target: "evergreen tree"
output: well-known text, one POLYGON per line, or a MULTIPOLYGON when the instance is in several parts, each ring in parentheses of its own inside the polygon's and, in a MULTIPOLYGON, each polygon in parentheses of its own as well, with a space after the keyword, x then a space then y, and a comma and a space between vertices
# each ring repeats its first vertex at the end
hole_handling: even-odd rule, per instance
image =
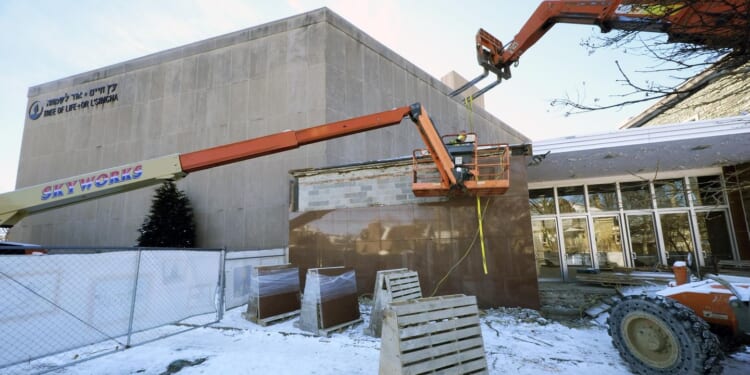
POLYGON ((183 191, 177 189, 174 182, 167 180, 156 191, 149 214, 145 219, 139 230, 138 246, 151 247, 172 247, 185 248, 194 247, 196 234, 192 208, 189 200, 183 191))

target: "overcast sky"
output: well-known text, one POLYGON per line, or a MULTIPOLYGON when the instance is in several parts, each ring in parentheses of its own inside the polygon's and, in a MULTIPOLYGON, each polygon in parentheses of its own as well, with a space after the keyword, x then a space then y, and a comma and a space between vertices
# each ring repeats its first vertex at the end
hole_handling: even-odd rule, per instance
MULTIPOLYGON (((474 53, 474 35, 481 26, 504 42, 511 40, 538 5, 537 1, 498 1, 396 0, 350 1, 291 0, 281 1, 209 0, 47 1, 1 0, 0 5, 0 156, 0 193, 14 189, 26 110, 28 88, 37 85, 215 36, 287 17, 326 6, 428 73, 438 78, 453 69, 469 79, 481 73, 474 53)), ((486 109, 500 119, 535 140, 615 130, 624 121, 640 112, 646 105, 566 117, 563 110, 549 105, 553 99, 568 97, 592 100, 626 92, 619 81, 615 60, 619 60, 627 70, 647 69, 653 62, 617 51, 598 51, 592 54, 580 45, 581 40, 600 33, 595 27, 575 25, 558 25, 520 59, 520 65, 513 70, 513 77, 485 95, 486 109)))

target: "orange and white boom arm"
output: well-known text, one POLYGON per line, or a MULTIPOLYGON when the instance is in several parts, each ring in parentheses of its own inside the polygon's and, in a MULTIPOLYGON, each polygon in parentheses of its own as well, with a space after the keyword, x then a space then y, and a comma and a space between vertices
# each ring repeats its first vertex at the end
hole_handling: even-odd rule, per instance
POLYGON ((504 44, 481 28, 476 36, 477 59, 480 65, 498 75, 498 80, 511 78, 510 65, 513 64, 557 23, 598 25, 603 33, 614 29, 666 33, 669 37, 668 42, 684 42, 724 48, 737 44, 737 38, 747 34, 748 20, 748 0, 688 1, 664 0, 641 1, 637 0, 577 1, 571 0, 548 0, 541 3, 511 42, 504 44))
POLYGON ((412 105, 378 113, 294 131, 287 131, 188 153, 171 155, 54 181, 24 188, 11 192, 0 194, 0 227, 11 227, 28 215, 97 198, 158 184, 168 179, 174 180, 184 177, 189 173, 297 148, 304 145, 399 124, 408 116, 416 125, 441 175, 442 185, 446 188, 458 184, 452 171, 454 164, 439 134, 422 106, 418 103, 412 105))

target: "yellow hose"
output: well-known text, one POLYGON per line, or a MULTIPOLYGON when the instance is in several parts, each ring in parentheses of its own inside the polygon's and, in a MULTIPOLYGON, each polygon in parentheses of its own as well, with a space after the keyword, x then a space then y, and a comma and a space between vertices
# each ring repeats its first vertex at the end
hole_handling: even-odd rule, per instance
MULTIPOLYGON (((483 216, 481 210, 480 197, 478 196, 476 197, 477 207, 477 215, 479 232, 480 238, 480 242, 484 274, 487 275, 488 273, 485 244, 483 232, 483 216)), ((469 96, 464 101, 466 107, 469 112, 469 131, 472 132, 474 131, 473 118, 473 96, 469 96)))

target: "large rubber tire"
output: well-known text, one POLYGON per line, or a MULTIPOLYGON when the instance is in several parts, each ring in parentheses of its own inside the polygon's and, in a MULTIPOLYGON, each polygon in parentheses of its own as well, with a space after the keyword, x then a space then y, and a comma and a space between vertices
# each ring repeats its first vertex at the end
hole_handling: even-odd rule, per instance
POLYGON ((709 325, 701 319, 689 308, 671 299, 659 296, 627 296, 612 308, 608 319, 609 333, 621 356, 636 374, 720 374, 722 370, 721 361, 723 357, 717 337, 709 330, 709 325))

